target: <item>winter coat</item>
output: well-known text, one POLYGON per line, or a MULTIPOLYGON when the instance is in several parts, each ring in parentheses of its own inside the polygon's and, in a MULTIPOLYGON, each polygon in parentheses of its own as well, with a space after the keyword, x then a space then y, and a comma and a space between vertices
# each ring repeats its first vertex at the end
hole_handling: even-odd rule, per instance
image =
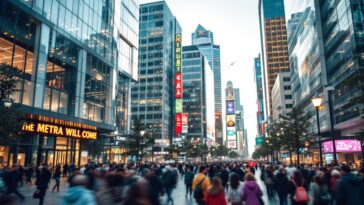
POLYGON ((344 174, 341 178, 337 180, 336 189, 336 194, 335 194, 337 205, 350 205, 348 204, 357 205, 364 205, 364 195, 361 191, 361 182, 360 178, 354 175, 349 173, 350 174, 344 174))
POLYGON ((216 195, 212 195, 211 193, 208 193, 205 198, 205 205, 227 205, 227 203, 225 197, 224 191, 222 191, 216 195))
POLYGON ((194 175, 192 171, 188 172, 186 172, 184 180, 184 183, 187 185, 192 185, 192 180, 193 182, 194 175))
POLYGON ((237 188, 235 189, 232 188, 231 185, 229 186, 228 193, 228 200, 229 202, 242 204, 241 194, 243 190, 244 184, 243 182, 239 182, 239 184, 237 188))
POLYGON ((51 178, 51 172, 46 168, 42 168, 42 170, 40 171, 38 176, 36 180, 37 189, 40 190, 44 190, 48 189, 48 185, 51 178))
POLYGON ((278 173, 274 178, 274 187, 276 191, 277 189, 277 193, 282 195, 287 194, 288 194, 287 185, 288 187, 288 182, 289 182, 286 174, 278 173))
POLYGON ((201 173, 200 173, 196 175, 195 176, 192 183, 192 189, 194 190, 197 185, 201 183, 201 187, 204 193, 204 197, 205 196, 207 195, 207 191, 209 187, 211 184, 210 179, 205 175, 201 173))
POLYGON ((81 186, 76 186, 68 189, 63 196, 61 200, 59 205, 96 205, 96 201, 93 192, 81 186))
POLYGON ((258 198, 263 196, 263 194, 259 187, 255 181, 249 181, 245 183, 244 186, 242 194, 242 198, 246 205, 258 205, 260 204, 258 198))
POLYGON ((178 175, 177 171, 173 170, 172 171, 168 171, 163 174, 162 179, 164 183, 165 188, 167 189, 171 189, 175 188, 178 181, 178 175))
POLYGON ((227 170, 225 169, 223 169, 220 174, 220 177, 222 181, 223 186, 226 187, 227 184, 229 180, 229 174, 227 170))

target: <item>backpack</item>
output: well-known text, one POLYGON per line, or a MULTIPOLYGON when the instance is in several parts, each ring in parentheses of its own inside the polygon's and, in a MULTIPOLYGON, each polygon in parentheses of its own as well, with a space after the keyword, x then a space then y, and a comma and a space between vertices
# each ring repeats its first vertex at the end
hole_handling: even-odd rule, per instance
POLYGON ((238 186, 236 190, 235 188, 235 190, 230 187, 231 188, 231 192, 230 193, 229 198, 232 203, 238 203, 242 202, 242 201, 239 190, 240 190, 241 186, 238 186))
POLYGON ((295 186, 296 187, 294 199, 297 203, 307 203, 309 200, 308 194, 306 190, 303 186, 297 186, 297 184, 293 181, 295 180, 291 180, 292 182, 295 186))
POLYGON ((193 193, 193 197, 197 200, 202 200, 204 197, 203 188, 202 190, 202 185, 203 181, 207 178, 205 176, 204 178, 201 182, 196 185, 194 190, 193 193))
POLYGON ((325 189, 321 187, 318 195, 318 203, 321 205, 326 205, 330 204, 331 200, 331 197, 328 191, 325 189))

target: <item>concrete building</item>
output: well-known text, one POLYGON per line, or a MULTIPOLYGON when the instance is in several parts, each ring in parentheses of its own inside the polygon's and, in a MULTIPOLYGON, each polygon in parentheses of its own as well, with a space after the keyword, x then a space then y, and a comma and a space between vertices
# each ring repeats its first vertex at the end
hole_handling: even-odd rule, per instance
POLYGON ((273 120, 277 121, 278 119, 279 121, 279 115, 282 114, 290 112, 292 110, 294 102, 293 100, 292 93, 290 75, 291 74, 286 72, 284 73, 279 73, 276 80, 272 90, 273 98, 273 110, 274 108, 273 116, 273 120))

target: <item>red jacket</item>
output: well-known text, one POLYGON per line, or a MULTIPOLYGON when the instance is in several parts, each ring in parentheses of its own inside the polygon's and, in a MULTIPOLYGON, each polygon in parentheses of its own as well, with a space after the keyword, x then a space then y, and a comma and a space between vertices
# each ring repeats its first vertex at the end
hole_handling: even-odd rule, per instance
POLYGON ((225 197, 224 191, 223 191, 218 194, 214 196, 213 196, 208 193, 205 198, 206 205, 227 205, 227 203, 225 197))

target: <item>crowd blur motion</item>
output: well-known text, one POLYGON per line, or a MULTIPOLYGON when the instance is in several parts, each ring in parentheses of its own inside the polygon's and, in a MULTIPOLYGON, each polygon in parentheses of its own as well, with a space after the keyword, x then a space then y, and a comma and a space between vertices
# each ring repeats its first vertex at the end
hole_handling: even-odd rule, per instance
POLYGON ((348 165, 319 167, 315 165, 296 165, 272 164, 261 162, 236 162, 186 163, 172 163, 168 164, 146 163, 114 164, 88 164, 79 168, 72 164, 58 165, 54 168, 43 164, 36 167, 31 165, 24 167, 16 165, 12 167, 1 170, 0 175, 0 205, 15 205, 23 203, 28 199, 19 192, 19 188, 26 186, 36 186, 33 197, 39 201, 39 205, 44 204, 44 200, 47 195, 47 191, 60 192, 60 183, 67 183, 67 189, 61 193, 60 200, 55 204, 64 205, 155 205, 181 204, 180 200, 176 202, 172 194, 178 183, 183 183, 185 187, 185 198, 199 205, 224 205, 228 204, 237 205, 260 205, 264 204, 297 205, 364 205, 364 168, 354 169, 348 165), (50 187, 51 180, 55 180, 50 187), (267 197, 263 197, 265 192, 267 197))

